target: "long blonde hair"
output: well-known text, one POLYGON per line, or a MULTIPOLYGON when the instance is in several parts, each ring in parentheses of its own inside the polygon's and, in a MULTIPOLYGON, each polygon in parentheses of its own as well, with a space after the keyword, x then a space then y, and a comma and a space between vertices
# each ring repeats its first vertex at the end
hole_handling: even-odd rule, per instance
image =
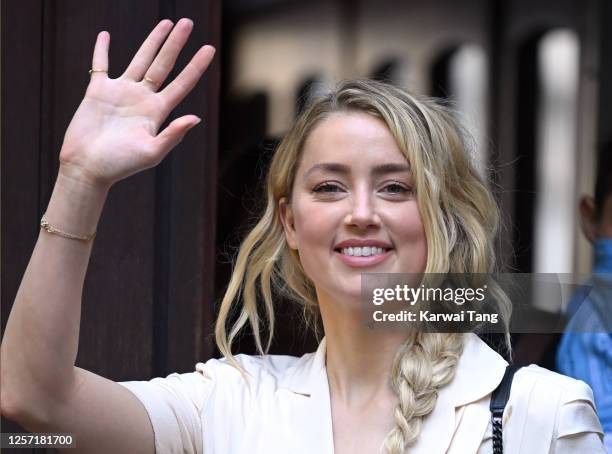
MULTIPOLYGON (((284 197, 291 199, 292 189, 305 140, 317 125, 332 113, 346 111, 365 112, 385 122, 410 165, 416 188, 417 202, 427 240, 427 262, 425 273, 486 273, 497 271, 494 241, 498 227, 499 209, 485 181, 478 173, 470 155, 465 132, 456 121, 451 110, 432 99, 417 97, 389 84, 370 80, 353 80, 340 83, 333 91, 313 100, 299 116, 276 150, 267 174, 266 189, 267 203, 265 212, 241 244, 230 281, 221 304, 215 328, 216 342, 221 353, 246 376, 244 371, 232 355, 231 344, 247 322, 251 325, 257 349, 261 355, 269 351, 274 331, 273 291, 303 306, 304 321, 319 338, 320 316, 314 285, 303 269, 297 253, 286 242, 278 210, 279 200, 284 197), (265 348, 262 344, 258 295, 262 302, 268 335, 265 348), (228 334, 226 326, 228 318, 236 308, 240 311, 228 334)), ((423 418, 433 410, 439 389, 452 380, 463 348, 463 335, 456 333, 414 333, 398 350, 391 373, 391 386, 398 396, 399 402, 394 414, 395 426, 386 437, 383 447, 387 453, 401 453, 418 438, 423 418)))

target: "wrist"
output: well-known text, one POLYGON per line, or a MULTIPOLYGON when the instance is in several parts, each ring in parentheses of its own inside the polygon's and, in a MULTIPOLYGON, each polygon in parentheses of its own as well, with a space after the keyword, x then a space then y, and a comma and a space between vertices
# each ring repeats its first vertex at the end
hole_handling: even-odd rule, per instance
POLYGON ((57 182, 67 187, 78 191, 82 191, 100 194, 107 194, 111 187, 111 183, 102 182, 94 176, 85 170, 77 166, 67 163, 60 163, 57 182))
POLYGON ((71 233, 80 236, 92 235, 97 229, 97 225, 109 191, 109 186, 92 183, 89 179, 83 177, 79 172, 67 167, 63 167, 58 176, 46 210, 46 218, 49 224, 58 230, 71 233))

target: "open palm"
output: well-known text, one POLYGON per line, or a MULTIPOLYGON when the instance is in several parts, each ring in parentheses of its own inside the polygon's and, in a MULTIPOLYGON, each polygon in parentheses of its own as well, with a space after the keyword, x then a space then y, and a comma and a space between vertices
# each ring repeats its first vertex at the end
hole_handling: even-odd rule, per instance
POLYGON ((92 183, 109 186, 121 179, 157 164, 180 142, 188 130, 200 122, 196 115, 188 115, 175 119, 162 131, 158 133, 159 127, 174 108, 193 88, 212 60, 215 50, 212 46, 202 46, 180 74, 161 91, 157 91, 170 72, 193 27, 190 19, 181 19, 173 29, 172 21, 164 20, 157 25, 144 42, 123 74, 118 79, 110 79, 107 75, 110 34, 102 31, 98 36, 94 50, 91 80, 83 100, 77 110, 66 132, 60 155, 60 170, 69 168, 71 173, 77 172, 92 183))

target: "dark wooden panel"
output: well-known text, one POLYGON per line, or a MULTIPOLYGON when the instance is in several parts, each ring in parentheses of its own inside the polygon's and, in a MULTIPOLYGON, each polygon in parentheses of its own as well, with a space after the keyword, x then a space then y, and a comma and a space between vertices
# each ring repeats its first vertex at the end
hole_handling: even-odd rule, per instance
POLYGON ((213 349, 212 340, 215 251, 215 233, 218 131, 218 102, 220 86, 220 3, 215 1, 177 0, 174 13, 176 18, 187 16, 194 20, 194 30, 188 44, 178 60, 176 72, 180 71, 199 47, 205 44, 213 44, 217 50, 215 60, 196 88, 176 110, 176 116, 193 113, 201 117, 203 122, 190 132, 183 149, 174 154, 172 163, 170 196, 171 210, 168 214, 172 222, 170 230, 168 300, 168 355, 164 372, 193 370, 194 363, 211 357, 213 349))
POLYGON ((29 0, 22 3, 22 8, 9 8, 6 1, 2 3, 2 206, 2 302, 2 334, 6 324, 10 308, 30 256, 22 252, 33 249, 38 234, 39 208, 38 196, 40 121, 40 56, 42 11, 38 0, 29 0))
MULTIPOLYGON (((37 238, 39 215, 39 168, 40 116, 41 42, 42 4, 36 0, 27 0, 20 3, 20 8, 10 8, 8 2, 2 2, 1 8, 2 24, 2 84, 1 88, 2 106, 1 185, 2 217, 1 226, 1 294, 0 298, 1 330, 3 335, 13 301, 37 238)), ((0 423, 2 432, 24 432, 23 428, 2 417, 0 423)), ((33 450, 7 449, 2 452, 26 454, 33 450)))
MULTIPOLYGON (((191 95, 171 114, 170 119, 188 113, 199 115, 204 120, 162 165, 120 182, 112 188, 100 222, 85 284, 77 365, 114 380, 146 379, 178 370, 193 370, 194 363, 211 357, 212 345, 206 334, 212 333, 215 229, 219 66, 216 62, 191 95)), ((78 0, 46 1, 2 2, 2 332, 38 234, 38 221, 48 203, 58 170, 58 157, 65 131, 85 92, 95 39, 99 31, 108 30, 111 35, 109 76, 114 78, 121 74, 146 36, 159 20, 166 17, 175 21, 184 16, 193 18, 196 25, 188 45, 179 58, 175 75, 182 69, 200 45, 207 43, 220 47, 220 2, 188 0, 150 2, 145 0, 83 2, 78 0)), ((3 419, 3 431, 19 431, 19 427, 3 419)))

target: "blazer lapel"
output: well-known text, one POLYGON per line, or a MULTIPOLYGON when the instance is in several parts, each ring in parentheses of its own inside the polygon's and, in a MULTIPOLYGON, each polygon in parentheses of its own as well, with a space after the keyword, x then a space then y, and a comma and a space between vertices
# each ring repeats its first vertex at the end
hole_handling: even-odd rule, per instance
MULTIPOLYGON (((455 376, 450 384, 440 390, 434 410, 424 419, 418 442, 409 450, 411 454, 475 453, 482 442, 490 417, 488 406, 490 393, 501 383, 507 362, 476 335, 471 333, 465 335, 465 343, 463 353, 459 359, 455 376)), ((334 454, 329 387, 325 365, 326 341, 324 337, 316 352, 302 356, 279 380, 278 397, 282 399, 284 420, 278 427, 286 437, 290 452, 301 453, 334 454)))
POLYGON ((283 452, 311 454, 333 454, 334 451, 329 386, 325 366, 326 338, 323 338, 316 352, 302 356, 295 365, 288 369, 279 382, 279 396, 286 404, 284 413, 286 417, 285 432, 288 438, 287 447, 292 447, 283 452))
POLYGON ((449 454, 457 454, 476 453, 485 437, 487 427, 491 417, 488 398, 484 398, 461 408, 457 411, 458 417, 458 424, 447 452, 449 454))
POLYGON ((475 453, 483 439, 490 417, 488 406, 488 396, 500 383, 508 363, 476 335, 468 332, 465 336, 464 350, 459 360, 454 378, 448 385, 440 390, 434 410, 424 420, 418 441, 410 451, 413 454, 459 453, 464 454, 475 453))

